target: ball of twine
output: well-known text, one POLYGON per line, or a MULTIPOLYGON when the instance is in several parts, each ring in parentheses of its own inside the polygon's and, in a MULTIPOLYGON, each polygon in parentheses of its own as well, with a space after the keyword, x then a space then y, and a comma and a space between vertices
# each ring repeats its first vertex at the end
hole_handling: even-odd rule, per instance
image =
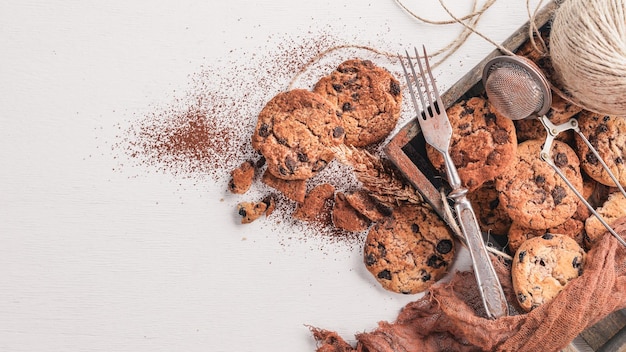
POLYGON ((550 54, 552 62, 563 87, 572 97, 574 102, 591 111, 609 115, 626 115, 626 54, 626 13, 625 0, 565 0, 555 12, 550 35, 550 54))

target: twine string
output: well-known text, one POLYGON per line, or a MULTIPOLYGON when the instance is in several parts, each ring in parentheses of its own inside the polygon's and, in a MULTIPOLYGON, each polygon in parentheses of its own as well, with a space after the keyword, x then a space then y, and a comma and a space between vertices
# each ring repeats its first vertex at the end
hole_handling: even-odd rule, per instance
MULTIPOLYGON (((464 28, 457 38, 446 45, 432 52, 430 56, 433 57, 443 56, 434 61, 431 67, 435 68, 444 62, 451 56, 458 51, 461 46, 466 42, 471 34, 476 34, 490 43, 506 54, 513 55, 513 53, 485 35, 476 30, 476 28, 482 16, 497 0, 488 0, 479 8, 476 0, 472 0, 472 7, 469 13, 463 16, 459 17, 453 14, 451 10, 446 6, 443 0, 439 0, 440 5, 452 19, 439 21, 428 19, 416 14, 408 8, 402 0, 394 0, 395 3, 414 19, 424 23, 435 25, 442 25, 461 24, 464 28)), ((367 51, 387 58, 392 61, 397 60, 397 53, 393 53, 373 48, 366 45, 356 44, 344 44, 329 47, 308 60, 294 76, 289 83, 288 89, 293 89, 298 79, 315 64, 331 53, 342 50, 354 49, 367 51)))
POLYGON ((602 114, 622 116, 626 115, 626 101, 623 94, 626 84, 626 2, 622 0, 569 0, 562 3, 555 13, 550 33, 550 56, 562 88, 561 94, 566 94, 570 101, 587 110, 602 114))

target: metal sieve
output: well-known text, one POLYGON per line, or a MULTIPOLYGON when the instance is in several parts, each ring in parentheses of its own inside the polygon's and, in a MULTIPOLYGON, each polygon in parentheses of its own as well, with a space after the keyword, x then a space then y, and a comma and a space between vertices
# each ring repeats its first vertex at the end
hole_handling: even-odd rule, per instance
POLYGON ((546 114, 551 107, 552 99, 550 87, 546 78, 530 60, 519 56, 499 56, 489 61, 483 71, 483 84, 490 101, 501 114, 512 120, 519 120, 546 114))
POLYGON ((548 163, 580 200, 603 225, 622 245, 626 246, 626 242, 614 230, 596 211, 567 178, 560 168, 556 166, 551 155, 552 144, 555 138, 559 133, 571 129, 577 133, 600 162, 620 191, 626 198, 626 193, 617 179, 600 156, 597 151, 579 129, 577 120, 573 118, 563 124, 557 125, 553 124, 545 115, 550 109, 552 102, 550 85, 547 79, 540 69, 532 61, 520 56, 498 56, 488 61, 483 70, 482 81, 489 100, 496 110, 509 119, 518 120, 534 117, 539 118, 547 132, 547 137, 539 156, 544 162, 548 163))

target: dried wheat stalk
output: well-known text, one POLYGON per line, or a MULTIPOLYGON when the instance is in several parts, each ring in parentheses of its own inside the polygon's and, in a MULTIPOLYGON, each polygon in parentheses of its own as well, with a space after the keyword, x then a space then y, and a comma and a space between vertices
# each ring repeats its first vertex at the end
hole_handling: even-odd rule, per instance
POLYGON ((381 159, 365 150, 345 145, 341 145, 332 149, 334 150, 337 160, 342 163, 352 167, 358 180, 362 183, 364 188, 370 192, 370 195, 386 206, 393 206, 402 201, 418 204, 425 204, 424 200, 415 188, 401 180, 390 166, 385 164, 381 159))

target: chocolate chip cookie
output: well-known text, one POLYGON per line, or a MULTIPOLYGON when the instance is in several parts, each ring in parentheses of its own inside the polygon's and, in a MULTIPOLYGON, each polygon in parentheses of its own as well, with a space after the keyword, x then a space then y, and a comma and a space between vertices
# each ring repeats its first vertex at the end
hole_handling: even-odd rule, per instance
POLYGON ((540 237, 532 238, 523 243, 515 254, 512 266, 512 280, 518 303, 525 311, 529 311, 551 300, 572 280, 578 277, 582 272, 585 260, 585 254, 583 250, 574 240, 569 237, 557 234, 546 234, 540 237))
POLYGON ((303 89, 296 89, 278 94, 268 102, 259 114, 257 124, 252 139, 252 146, 263 154, 266 160, 267 170, 279 178, 289 180, 301 180, 310 178, 326 167, 328 163, 334 159, 334 154, 330 148, 343 143, 345 133, 336 107, 321 96, 303 89))
POLYGON ((422 292, 444 276, 453 260, 455 251, 455 246, 451 232, 447 226, 430 207, 423 205, 406 204, 396 208, 391 216, 371 227, 368 233, 364 249, 364 261, 367 269, 384 288, 397 293, 410 294, 422 292))
POLYGON ((361 147, 381 141, 395 128, 400 114, 401 104, 401 91, 399 83, 387 70, 374 64, 373 61, 354 59, 343 62, 331 74, 320 79, 314 87, 314 91, 335 104, 341 112, 341 118, 346 135, 344 143, 357 147, 361 147))
MULTIPOLYGON (((540 154, 543 144, 542 140, 529 140, 518 145, 517 161, 503 175, 496 180, 496 188, 499 192, 500 201, 513 221, 525 227, 533 229, 547 229, 563 223, 575 213, 579 204, 579 200, 575 194, 568 186, 548 164, 540 159, 540 154)), ((577 155, 569 145, 559 141, 554 141, 551 152, 555 164, 569 180, 577 190, 582 191, 582 178, 577 155)))
MULTIPOLYGON (((619 191, 610 194, 608 198, 601 207, 597 208, 596 210, 610 226, 619 218, 626 216, 626 199, 619 191)), ((601 237, 607 233, 606 229, 595 215, 591 215, 585 222, 585 228, 587 236, 586 240, 590 246, 593 246, 601 237)))
MULTIPOLYGON (((517 144, 516 131, 512 121, 496 112, 492 107, 488 100, 482 97, 475 97, 456 103, 446 111, 453 129, 453 134, 450 144, 450 154, 463 184, 470 192, 479 188, 486 182, 493 180, 513 163, 515 159, 517 144)), ((443 172, 446 168, 442 155, 431 146, 427 145, 427 155, 433 166, 443 172)))
MULTIPOLYGON (((552 97, 552 103, 551 108, 546 115, 552 123, 558 125, 566 122, 571 118, 575 116, 583 109, 567 101, 557 94, 553 92, 552 97)), ((536 139, 545 140, 547 135, 545 128, 541 122, 536 117, 513 121, 516 128, 518 141, 521 142, 531 139, 536 139)), ((574 133, 572 130, 568 130, 557 135, 556 139, 566 142, 572 141, 574 133)))
POLYGON ((539 237, 547 233, 565 235, 575 240, 581 247, 585 246, 585 229, 584 222, 578 219, 572 218, 568 218, 565 222, 557 226, 547 229, 529 229, 517 223, 512 224, 507 235, 508 237, 508 247, 511 252, 516 252, 525 241, 531 238, 539 237))
POLYGON ((506 235, 511 225, 512 221, 508 214, 501 204, 499 198, 499 194, 493 182, 488 182, 478 189, 468 193, 467 198, 472 204, 477 216, 481 231, 496 235, 506 235))
MULTIPOLYGON (((578 118, 579 126, 580 130, 587 138, 616 177, 622 186, 626 186, 626 117, 619 117, 615 116, 601 115, 587 111, 583 111, 578 118)), ((580 137, 576 136, 576 142, 577 152, 580 158, 582 169, 593 179, 607 186, 616 186, 599 161, 580 137)))

